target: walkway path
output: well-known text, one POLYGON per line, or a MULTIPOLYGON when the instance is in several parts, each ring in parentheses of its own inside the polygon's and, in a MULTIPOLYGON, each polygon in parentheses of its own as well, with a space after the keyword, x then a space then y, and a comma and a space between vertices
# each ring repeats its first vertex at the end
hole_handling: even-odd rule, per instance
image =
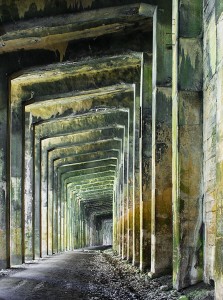
MULTIPOLYGON (((150 280, 146 274, 142 275, 136 272, 135 269, 128 264, 123 264, 120 259, 116 258, 112 260, 106 258, 98 251, 88 250, 86 251, 76 251, 55 255, 29 264, 25 264, 16 269, 0 271, 0 300, 28 300, 32 299, 49 300, 72 299, 77 300, 81 299, 88 300, 151 300, 179 299, 181 294, 172 290, 171 283, 171 276, 167 276, 158 279, 150 280)), ((204 297, 198 299, 213 299, 212 297, 208 298, 204 297)))

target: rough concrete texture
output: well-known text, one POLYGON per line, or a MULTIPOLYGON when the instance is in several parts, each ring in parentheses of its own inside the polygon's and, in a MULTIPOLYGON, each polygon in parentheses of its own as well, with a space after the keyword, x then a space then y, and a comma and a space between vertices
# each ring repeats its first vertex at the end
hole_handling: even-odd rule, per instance
MULTIPOLYGON (((168 299, 204 299, 213 297, 213 292, 206 293, 205 283, 215 287, 215 298, 223 300, 223 218, 222 214, 223 182, 223 121, 223 0, 146 0, 142 1, 134 0, 12 0, 0 1, 0 234, 0 268, 3 269, 65 251, 96 245, 112 245, 118 256, 110 253, 105 255, 110 264, 98 253, 69 253, 49 259, 40 268, 49 268, 50 261, 61 266, 64 259, 66 265, 62 273, 58 270, 53 283, 47 279, 52 269, 46 271, 46 283, 17 279, 27 271, 12 273, 11 286, 16 285, 8 292, 7 297, 34 297, 30 289, 50 298, 58 284, 58 298, 71 298, 75 289, 76 297, 94 299, 168 299), (183 288, 189 288, 184 295, 172 290, 172 286, 179 291, 183 288), (77 270, 71 270, 70 259, 74 259, 77 270), (67 271, 66 283, 59 275, 67 271), (68 278, 70 272, 73 282, 68 278), (190 287, 199 283, 194 289, 190 287), (121 264, 126 259, 128 263, 121 264)), ((38 278, 39 271, 36 264, 33 270, 28 266, 27 277, 38 278)), ((7 282, 2 279, 2 292, 6 293, 7 282)))
POLYGON ((174 260, 173 264, 174 286, 178 289, 185 287, 200 281, 203 279, 203 198, 202 166, 203 160, 202 138, 203 132, 202 127, 203 121, 202 98, 201 93, 203 86, 203 67, 202 26, 202 1, 198 0, 193 2, 185 1, 174 1, 173 10, 173 32, 174 30, 173 43, 174 47, 173 52, 173 87, 172 95, 173 99, 172 115, 173 161, 173 234, 174 238, 173 247, 174 260), (186 28, 186 24, 191 24, 187 27, 186 28))
POLYGON ((221 190, 222 166, 221 142, 221 130, 222 124, 220 115, 222 110, 221 104, 222 102, 222 80, 220 79, 222 75, 222 60, 223 56, 222 45, 222 4, 218 1, 206 1, 206 5, 204 8, 204 119, 204 153, 205 157, 204 166, 204 182, 205 192, 204 196, 205 206, 205 221, 206 225, 205 242, 205 281, 214 280, 216 285, 216 299, 221 299, 223 295, 222 281, 223 282, 221 262, 222 260, 222 238, 221 213, 222 201, 221 190))

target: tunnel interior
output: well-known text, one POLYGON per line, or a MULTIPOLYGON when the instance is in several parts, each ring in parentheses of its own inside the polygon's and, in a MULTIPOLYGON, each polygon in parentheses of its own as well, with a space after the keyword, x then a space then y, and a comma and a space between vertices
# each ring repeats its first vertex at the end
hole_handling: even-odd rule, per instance
MULTIPOLYGON (((66 19, 62 21, 62 16, 54 16, 53 25, 45 18, 40 18, 31 23, 29 19, 19 22, 14 33, 11 24, 7 25, 5 36, 16 40, 9 48, 10 55, 19 57, 21 64, 18 70, 13 70, 9 76, 8 131, 8 146, 9 160, 7 165, 9 186, 8 195, 10 199, 9 228, 9 265, 17 265, 24 261, 67 250, 102 244, 110 244, 126 258, 133 260, 129 239, 133 229, 127 227, 134 210, 139 210, 141 186, 140 170, 142 161, 145 165, 149 162, 150 154, 143 156, 141 141, 143 132, 144 142, 149 138, 151 127, 151 117, 147 115, 147 120, 142 119, 142 105, 151 106, 152 54, 153 24, 152 15, 155 9, 149 4, 134 4, 114 8, 100 9, 92 13, 84 12, 66 15, 66 19), (31 46, 31 41, 24 47, 22 39, 26 40, 33 28, 42 38, 34 42, 40 45, 31 46), (53 58, 47 47, 54 46, 55 35, 60 33, 53 58), (44 46, 45 33, 47 29, 48 38, 50 44, 44 46), (41 58, 47 56, 47 63, 41 58), (76 32, 81 29, 82 35, 76 32), (39 59, 38 65, 34 57, 39 59), (14 46, 18 47, 16 54, 14 46), (25 50, 25 55, 20 57, 25 50)), ((139 245, 134 257, 135 263, 139 264, 140 251, 139 245)), ((148 164, 144 171, 150 172, 148 164)))
POLYGON ((221 0, 194 0, 147 0, 143 2, 132 0, 113 1, 109 0, 25 0, 21 3, 16 0, 0 0, 0 175, 0 268, 4 269, 61 252, 100 245, 111 246, 118 255, 153 278, 172 273, 174 288, 179 290, 202 281, 208 284, 215 282, 216 300, 223 298, 223 272, 222 179, 223 173, 222 138, 223 52, 222 48, 223 8, 221 0))

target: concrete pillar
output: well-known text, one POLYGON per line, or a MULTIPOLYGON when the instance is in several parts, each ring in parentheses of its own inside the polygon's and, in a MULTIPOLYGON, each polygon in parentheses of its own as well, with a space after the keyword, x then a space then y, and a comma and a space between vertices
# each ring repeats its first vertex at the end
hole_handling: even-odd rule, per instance
POLYGON ((216 138, 217 116, 217 87, 218 83, 217 78, 217 37, 216 14, 216 0, 206 2, 203 7, 203 15, 204 17, 203 24, 204 31, 203 68, 204 73, 203 76, 203 140, 204 160, 203 164, 204 188, 203 211, 204 223, 204 281, 207 283, 214 279, 215 246, 216 226, 216 149, 216 138))
MULTIPOLYGON (((32 260, 34 256, 33 241, 33 224, 34 220, 33 215, 33 158, 32 160, 33 154, 33 148, 31 142, 33 139, 33 126, 25 126, 24 131, 25 131, 24 136, 25 157, 24 158, 24 190, 25 192, 23 197, 24 205, 24 257, 25 261, 28 260, 32 260)), ((25 124, 29 123, 30 117, 30 113, 25 113, 25 124)))
MULTIPOLYGON (((1 63, 0 74, 1 81, 0 86, 0 117, 1 121, 0 128, 1 135, 0 144, 0 221, 0 269, 5 268, 13 264, 21 263, 25 257, 25 252, 26 246, 29 251, 28 257, 32 259, 32 243, 30 239, 27 238, 33 234, 30 230, 29 233, 25 232, 22 224, 24 215, 24 210, 28 208, 23 202, 22 197, 19 197, 21 188, 20 186, 15 192, 18 197, 11 205, 10 199, 12 199, 11 190, 10 186, 15 187, 15 182, 14 178, 10 184, 10 176, 14 174, 14 170, 11 174, 10 167, 10 160, 14 162, 14 159, 11 151, 13 146, 10 143, 11 136, 10 129, 7 133, 7 124, 11 124, 12 119, 11 117, 12 113, 9 109, 11 105, 10 103, 11 99, 9 84, 9 75, 22 69, 33 65, 33 51, 31 54, 28 50, 25 56, 23 50, 11 53, 1 54, 0 59, 1 63), (14 203, 19 217, 21 213, 21 220, 11 220, 10 209, 14 210, 14 203), (15 252, 13 244, 17 243, 18 245, 17 255, 15 252), (13 236, 10 235, 10 226, 13 230, 13 236), (14 239, 15 230, 17 232, 16 239, 14 239), (11 255, 15 257, 11 262, 11 255), (22 251, 19 255, 19 247, 22 251), (19 228, 21 223, 21 231, 19 228), (17 239, 21 237, 20 241, 17 239)), ((44 56, 40 54, 36 56, 35 65, 49 63, 55 61, 55 55, 50 55, 49 52, 44 51, 44 56)), ((24 139, 19 138, 18 143, 15 148, 21 149, 21 145, 24 139)), ((22 163, 22 157, 19 157, 19 162, 22 163)), ((19 122, 20 131, 21 129, 21 122, 19 122)), ((19 178, 17 177, 17 183, 19 182, 19 178)), ((16 169, 16 165, 12 167, 16 169)), ((19 119, 22 116, 18 116, 19 119)), ((19 173, 22 170, 18 170, 19 173)))
POLYGON ((153 79, 152 88, 153 92, 152 109, 152 186, 151 221, 151 273, 156 276, 165 273, 170 272, 172 267, 172 197, 171 193, 172 189, 171 170, 172 155, 171 146, 172 141, 171 136, 172 127, 171 120, 171 76, 172 49, 171 44, 171 1, 157 1, 158 6, 154 15, 153 40, 153 79))
POLYGON ((173 265, 173 283, 175 288, 180 289, 196 283, 202 280, 203 276, 203 255, 202 240, 203 236, 202 227, 202 162, 203 158, 202 135, 202 79, 202 0, 190 2, 185 0, 180 2, 176 0, 173 3, 173 97, 173 185, 173 228, 174 232, 173 265))
MULTIPOLYGON (((53 148, 61 146, 61 144, 65 145, 69 145, 75 143, 86 141, 88 140, 90 142, 108 137, 116 137, 123 138, 123 133, 124 127, 111 127, 100 129, 95 129, 93 133, 92 130, 79 133, 75 133, 62 136, 53 137, 42 140, 41 145, 42 145, 41 150, 42 155, 41 158, 41 199, 47 199, 48 205, 48 222, 47 220, 48 226, 47 230, 48 240, 48 244, 47 248, 48 250, 48 254, 52 253, 52 201, 50 201, 50 197, 48 200, 47 188, 48 189, 47 185, 48 179, 47 180, 48 174, 48 151, 52 150, 53 148)), ((102 162, 102 163, 106 164, 106 161, 102 162)))
POLYGON ((140 209, 140 270, 150 269, 151 263, 151 205, 152 173, 152 63, 151 58, 148 54, 144 54, 143 78, 142 89, 142 94, 141 125, 142 130, 141 135, 141 141, 142 145, 141 149, 142 153, 141 164, 142 196, 141 198, 140 209))
POLYGON ((223 133, 222 135, 223 129, 222 113, 223 111, 223 46, 222 48, 223 38, 222 34, 223 32, 223 5, 222 1, 216 0, 216 13, 217 39, 216 43, 217 55, 217 66, 216 70, 217 74, 216 78, 217 86, 217 100, 216 133, 216 237, 215 246, 216 244, 215 253, 215 268, 214 272, 215 276, 215 294, 216 300, 219 300, 223 298, 223 199, 223 185, 222 187, 223 179, 223 162, 222 147, 223 143, 222 141, 223 133))
POLYGON ((22 107, 15 101, 10 104, 10 116, 11 122, 10 139, 9 143, 11 147, 10 148, 10 175, 9 179, 10 193, 10 205, 9 209, 10 213, 10 265, 20 265, 23 261, 22 255, 23 251, 22 247, 23 243, 22 241, 23 237, 22 226, 22 166, 22 159, 23 154, 22 145, 22 132, 21 128, 22 116, 22 107))
MULTIPOLYGON (((133 252, 132 263, 135 267, 140 265, 140 204, 142 195, 141 172, 141 134, 141 120, 142 98, 142 93, 140 84, 136 84, 135 107, 135 140, 134 163, 134 187, 133 210, 133 252)), ((141 71, 141 81, 142 79, 142 74, 143 62, 142 60, 141 71)))
MULTIPOLYGON (((35 136, 40 136, 37 138, 41 138, 41 133, 43 138, 44 134, 50 134, 52 135, 53 132, 57 132, 57 134, 59 133, 57 123, 55 119, 55 122, 51 123, 49 123, 50 128, 48 133, 42 128, 47 125, 43 125, 39 126, 40 133, 37 135, 35 136), (51 125, 54 124, 54 126, 51 125)), ((80 127, 79 120, 76 120, 70 119, 70 121, 66 119, 64 122, 66 124, 62 130, 62 132, 66 132, 70 127, 70 130, 73 130, 74 127, 72 125, 73 122, 75 122, 78 124, 80 130, 80 127)), ((52 191, 52 187, 49 187, 48 191, 49 195, 49 200, 51 203, 52 191)), ((112 115, 108 114, 106 114, 106 120, 108 116, 108 120, 113 118, 112 115)), ((126 115, 125 114, 124 110, 122 113, 121 111, 120 119, 123 120, 123 118, 121 116, 122 114, 126 115)), ((89 123, 90 127, 92 128, 94 121, 93 121, 89 123)), ((100 127, 100 122, 96 122, 95 124, 97 124, 97 127, 100 127)), ((85 128, 87 128, 86 126, 88 126, 86 122, 84 122, 85 126, 85 128)), ((39 148, 35 150, 37 151, 35 152, 39 153, 39 148)), ((56 215, 54 215, 54 219, 56 222, 56 215)), ((55 247, 54 252, 57 251, 56 246, 55 247)), ((56 231, 57 226, 54 226, 54 227, 56 231)), ((55 206, 55 211, 57 211, 57 209, 55 206)), ((101 125, 103 129, 103 127, 105 125, 101 125)), ((104 120, 100 120, 103 122, 104 122, 104 120)), ((98 121, 100 118, 100 116, 97 117, 99 117, 98 121)), ((51 178, 49 175, 49 179, 51 178)), ((55 233, 54 236, 55 238, 55 233)), ((124 119, 125 120, 125 117, 124 119)), ((90 122, 90 119, 89 120, 90 122)), ((55 204, 56 206, 56 203, 55 204)), ((55 242, 56 244, 56 241, 55 242)))
POLYGON ((151 254, 151 272, 157 275, 171 272, 172 266, 172 195, 171 166, 172 159, 171 138, 171 129, 172 125, 171 112, 172 106, 171 89, 158 87, 156 93, 156 104, 155 127, 153 127, 153 136, 155 137, 153 147, 153 151, 152 164, 153 162, 152 173, 153 182, 152 189, 152 215, 151 219, 152 227, 152 234, 151 241, 152 245, 151 254))
POLYGON ((9 155, 7 158, 7 136, 9 137, 7 134, 7 91, 8 85, 7 80, 5 76, 5 70, 3 67, 5 58, 4 56, 0 58, 0 66, 1 64, 0 73, 0 119, 2 120, 0 126, 1 137, 0 142, 0 208, 1 206, 0 215, 0 269, 5 269, 3 268, 9 267, 10 263, 10 232, 9 223, 10 213, 9 206, 6 199, 7 193, 7 160, 9 160, 9 155))

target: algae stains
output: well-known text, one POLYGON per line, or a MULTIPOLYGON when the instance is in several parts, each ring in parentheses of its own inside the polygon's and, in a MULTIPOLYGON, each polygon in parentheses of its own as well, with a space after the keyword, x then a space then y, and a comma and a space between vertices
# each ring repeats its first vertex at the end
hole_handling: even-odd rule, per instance
POLYGON ((200 93, 194 92, 179 92, 179 126, 192 125, 198 125, 202 124, 202 107, 201 102, 202 104, 202 99, 200 93))
MULTIPOLYGON (((38 12, 39 11, 44 10, 46 4, 46 0, 22 0, 24 1, 18 0, 8 0, 7 3, 8 6, 12 6, 17 8, 19 16, 19 18, 24 18, 26 12, 27 13, 30 9, 31 5, 35 5, 35 6, 38 12)), ((0 5, 4 5, 5 0, 0 0, 0 5)), ((1 17, 3 16, 1 13, 1 17)))
POLYGON ((223 275, 223 266, 222 262, 223 258, 223 237, 221 236, 216 238, 216 244, 215 261, 215 274, 217 278, 221 278, 223 275))
MULTIPOLYGON (((0 243, 1 247, 0 256, 0 268, 4 266, 1 265, 1 261, 6 261, 6 234, 5 230, 0 229, 0 243)), ((3 267, 6 268, 6 265, 3 267)))
POLYGON ((156 133, 156 164, 158 164, 163 160, 164 160, 165 155, 169 150, 170 147, 171 149, 171 143, 172 137, 171 130, 172 122, 171 124, 172 116, 171 118, 172 112, 172 106, 171 89, 167 88, 160 88, 157 92, 157 104, 158 102, 156 116, 157 114, 156 133))
POLYGON ((83 106, 83 102, 73 101, 74 102, 71 101, 66 103, 58 99, 57 101, 52 101, 41 102, 41 104, 34 106, 36 105, 28 106, 26 108, 26 112, 31 112, 32 116, 36 117, 40 117, 43 119, 48 119, 52 117, 56 117, 57 115, 61 115, 67 111, 68 111, 72 110, 72 114, 75 114, 81 111, 85 111, 90 109, 91 107, 90 103, 86 103, 88 104, 87 106, 83 106))
POLYGON ((84 8, 89 8, 93 5, 91 4, 96 0, 66 0, 67 6, 69 8, 75 8, 77 7, 78 9, 82 7, 82 8, 86 9, 84 8))
MULTIPOLYGON (((179 107, 180 105, 179 117, 180 121, 179 132, 179 172, 180 176, 179 195, 179 205, 178 210, 180 213, 179 219, 181 236, 180 241, 181 250, 178 258, 181 262, 175 261, 180 265, 174 266, 180 269, 178 276, 180 287, 184 287, 199 281, 202 280, 203 272, 203 267, 202 222, 202 197, 201 193, 202 183, 202 161, 203 157, 201 156, 202 150, 202 101, 200 101, 199 94, 193 92, 187 93, 180 93, 179 107), (190 268, 184 264, 184 260, 190 262, 190 268)), ((178 249, 174 249, 176 254, 179 255, 179 247, 178 249)))
POLYGON ((203 87, 203 70, 202 66, 203 66, 202 43, 200 39, 194 39, 184 38, 180 40, 180 47, 179 66, 179 70, 180 90, 188 90, 201 91, 203 87))
POLYGON ((19 99, 20 101, 20 96, 22 92, 22 88, 20 84, 14 84, 12 80, 11 82, 11 91, 10 95, 11 105, 12 105, 16 104, 16 102, 18 103, 19 99))
POLYGON ((86 68, 80 68, 80 71, 76 70, 73 75, 71 71, 66 74, 56 70, 53 72, 47 72, 48 76, 45 74, 39 75, 35 78, 30 74, 25 75, 22 81, 20 76, 12 81, 13 89, 11 93, 11 102, 15 105, 16 101, 19 106, 19 101, 24 100, 30 100, 31 91, 35 92, 36 97, 40 97, 42 95, 46 95, 46 91, 48 91, 48 94, 52 93, 59 85, 61 93, 66 93, 70 91, 70 87, 78 89, 86 88, 86 86, 90 89, 108 84, 113 85, 117 79, 117 75, 122 81, 122 78, 131 81, 134 76, 138 71, 134 65, 132 70, 127 67, 126 68, 121 66, 110 70, 108 68, 100 70, 101 72, 95 70, 90 67, 86 68))
POLYGON ((136 198, 140 196, 138 195, 136 195, 135 198, 135 202, 134 217, 133 221, 134 239, 134 243, 135 247, 133 255, 134 265, 137 266, 139 265, 140 261, 140 206, 139 199, 136 198))
POLYGON ((141 230, 142 238, 142 246, 141 244, 142 250, 141 248, 142 254, 142 269, 149 267, 151 263, 151 200, 151 189, 147 194, 143 193, 143 197, 145 198, 145 201, 144 201, 140 204, 143 205, 143 210, 142 208, 143 214, 143 222, 141 230))
MULTIPOLYGON (((24 18, 26 13, 30 11, 31 6, 34 6, 38 12, 40 11, 44 11, 45 7, 49 4, 49 1, 43 0, 22 0, 24 1, 18 0, 8 0, 6 4, 10 7, 16 7, 18 11, 18 14, 20 19, 24 18)), ((74 8, 72 9, 79 8, 77 9, 84 8, 82 9, 90 8, 95 0, 65 0, 67 8, 74 8)), ((0 0, 0 4, 2 7, 5 3, 5 1, 4 0, 0 0)), ((4 12, 3 11, 0 15, 1 19, 2 18, 4 12)))
POLYGON ((94 92, 99 90, 93 90, 84 96, 79 94, 73 97, 61 98, 44 101, 34 103, 26 106, 25 108, 26 112, 30 112, 34 117, 38 117, 42 119, 48 119, 66 113, 66 115, 70 114, 75 115, 84 113, 90 110, 97 111, 96 107, 100 107, 105 110, 110 108, 112 105, 112 108, 120 106, 119 97, 122 96, 122 100, 126 100, 126 103, 128 98, 129 97, 125 97, 121 92, 119 95, 106 93, 100 92, 97 97, 97 93, 94 92))
POLYGON ((182 36, 187 36, 194 37, 198 36, 202 34, 202 21, 203 5, 202 1, 198 0, 191 1, 189 0, 180 0, 180 31, 182 36))
POLYGON ((43 46, 44 49, 54 51, 55 53, 58 52, 60 57, 60 62, 62 62, 65 56, 68 45, 68 42, 58 43, 60 44, 56 43, 52 43, 51 41, 51 43, 44 45, 43 46))

